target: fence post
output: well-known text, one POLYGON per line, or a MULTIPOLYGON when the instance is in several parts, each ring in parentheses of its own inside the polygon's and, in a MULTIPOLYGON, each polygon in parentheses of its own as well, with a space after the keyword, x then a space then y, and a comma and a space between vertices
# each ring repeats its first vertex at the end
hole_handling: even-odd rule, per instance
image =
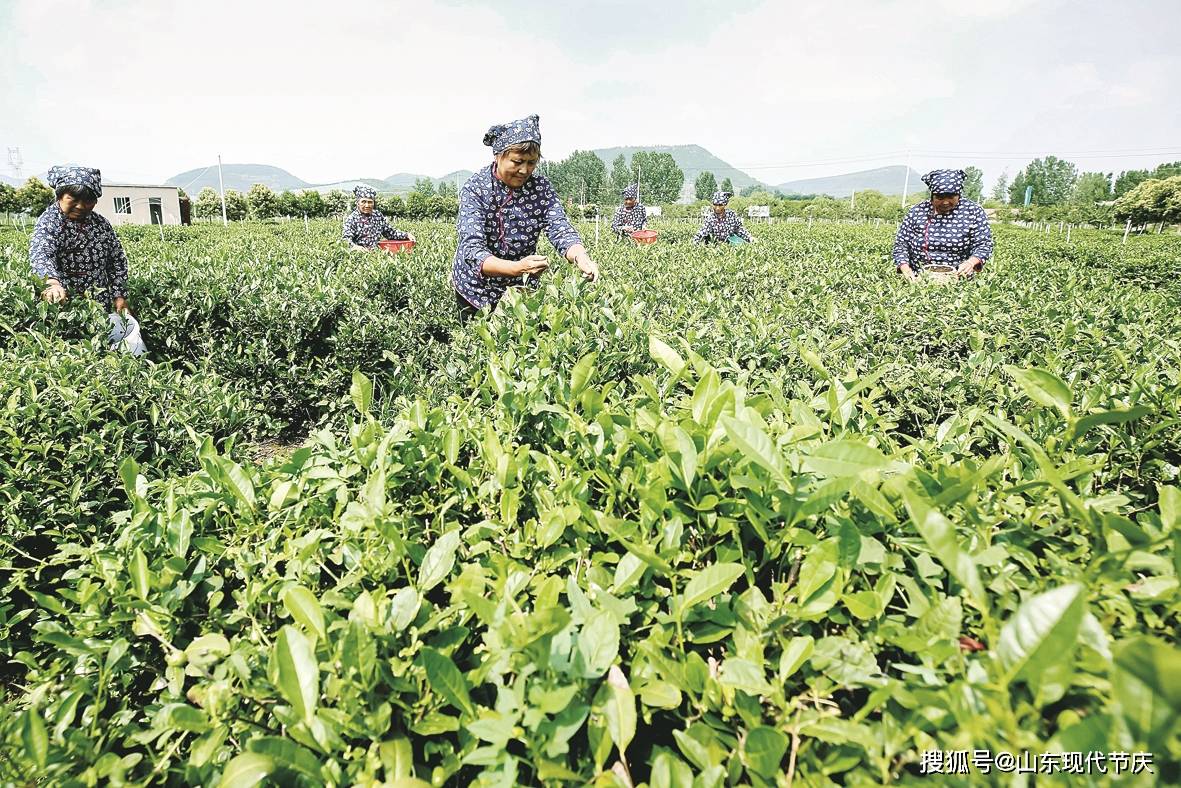
POLYGON ((1125 227, 1125 231, 1123 236, 1122 245, 1126 245, 1132 224, 1132 220, 1128 219, 1125 227))

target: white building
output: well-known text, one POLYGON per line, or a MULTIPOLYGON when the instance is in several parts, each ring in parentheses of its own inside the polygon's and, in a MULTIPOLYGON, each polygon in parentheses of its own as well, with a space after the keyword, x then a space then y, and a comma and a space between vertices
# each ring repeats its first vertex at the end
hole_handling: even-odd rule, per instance
POLYGON ((182 218, 178 188, 174 186, 163 186, 103 183, 103 192, 97 203, 95 210, 116 226, 127 224, 157 224, 178 225, 182 223, 182 218))

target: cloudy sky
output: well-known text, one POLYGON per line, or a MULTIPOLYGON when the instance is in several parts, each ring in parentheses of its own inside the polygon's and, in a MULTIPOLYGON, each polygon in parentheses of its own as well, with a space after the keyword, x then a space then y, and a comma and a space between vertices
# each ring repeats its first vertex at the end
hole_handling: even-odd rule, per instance
POLYGON ((777 0, 611 0, 583 3, 453 0, 342 2, 214 0, 0 0, 0 146, 21 148, 27 176, 60 161, 99 165, 109 179, 152 182, 217 161, 274 164, 312 183, 410 172, 437 175, 482 164, 489 154, 479 141, 488 125, 534 112, 541 115, 546 157, 561 158, 573 149, 642 144, 698 144, 770 184, 903 162, 910 150, 915 168, 977 164, 989 181, 1041 154, 1063 155, 1088 170, 1112 171, 1181 159, 1181 3, 1176 0, 852 0, 830 3, 777 0))

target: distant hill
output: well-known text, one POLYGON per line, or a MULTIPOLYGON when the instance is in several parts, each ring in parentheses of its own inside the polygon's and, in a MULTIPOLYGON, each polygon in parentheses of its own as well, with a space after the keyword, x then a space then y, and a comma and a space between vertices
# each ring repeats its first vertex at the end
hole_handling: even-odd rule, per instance
MULTIPOLYGON (((774 188, 786 195, 826 195, 838 198, 848 197, 855 191, 874 190, 886 195, 900 195, 903 191, 906 178, 907 167, 900 165, 895 165, 833 176, 793 181, 781 184, 774 188)), ((911 168, 909 189, 912 193, 925 188, 920 180, 921 174, 911 168)))
MULTIPOLYGON (((221 169, 225 188, 246 192, 254 183, 261 183, 277 191, 304 189, 311 185, 279 167, 257 164, 223 164, 221 169)), ((166 180, 165 184, 181 187, 189 194, 195 196, 205 187, 219 189, 218 170, 217 164, 205 168, 187 171, 166 180)))
POLYGON ((666 153, 671 154, 685 175, 685 184, 682 189, 682 199, 692 200, 694 196, 694 184, 697 177, 704 171, 712 172, 719 185, 725 178, 729 177, 737 192, 751 185, 766 185, 719 158, 706 149, 698 145, 691 145, 663 146, 617 147, 592 150, 605 162, 609 171, 615 158, 621 153, 629 163, 633 154, 639 151, 666 153))
MULTIPOLYGON (((223 163, 222 172, 226 188, 244 192, 256 183, 262 183, 276 191, 314 189, 323 193, 335 189, 350 191, 357 183, 366 183, 382 193, 406 194, 418 179, 429 178, 437 185, 444 181, 461 185, 472 173, 469 169, 457 170, 439 177, 403 172, 393 174, 384 178, 364 178, 322 183, 308 182, 279 167, 261 164, 241 164, 223 163)), ((640 146, 607 148, 594 150, 609 169, 617 156, 622 154, 629 163, 633 154, 639 151, 670 153, 685 174, 686 181, 681 197, 692 201, 694 181, 702 171, 711 171, 719 183, 729 177, 737 191, 752 185, 765 185, 698 145, 674 146, 640 146)), ((205 187, 218 189, 218 170, 216 164, 206 168, 190 170, 167 179, 166 184, 183 187, 188 194, 195 196, 205 187)))

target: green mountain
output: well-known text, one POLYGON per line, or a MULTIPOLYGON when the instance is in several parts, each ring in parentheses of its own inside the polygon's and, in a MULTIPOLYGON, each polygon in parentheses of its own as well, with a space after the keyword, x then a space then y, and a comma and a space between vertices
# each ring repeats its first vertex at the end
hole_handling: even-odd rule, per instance
MULTIPOLYGON (((774 188, 786 195, 826 195, 838 198, 847 198, 855 191, 874 190, 886 195, 901 195, 906 181, 907 166, 894 165, 874 169, 832 176, 793 181, 781 184, 774 188)), ((925 188, 920 179, 920 172, 910 169, 909 190, 912 194, 925 188)))

